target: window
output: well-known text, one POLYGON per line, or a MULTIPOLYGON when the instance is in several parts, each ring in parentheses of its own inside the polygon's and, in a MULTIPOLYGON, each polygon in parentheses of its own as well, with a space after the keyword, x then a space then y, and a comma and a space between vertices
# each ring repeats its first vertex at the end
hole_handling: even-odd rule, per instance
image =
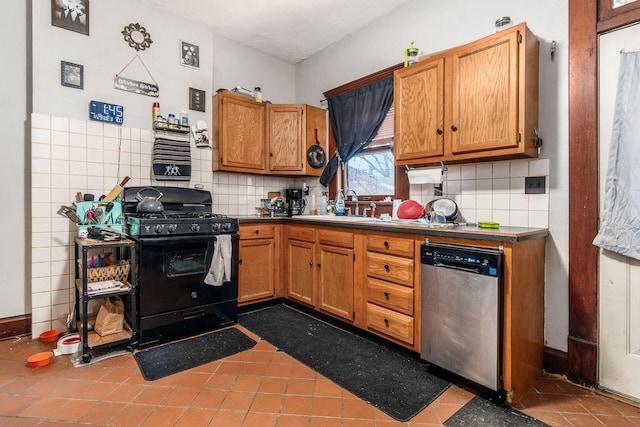
POLYGON ((394 109, 392 105, 377 134, 368 146, 347 162, 346 172, 347 188, 353 190, 360 196, 393 196, 395 192, 395 172, 393 150, 392 144, 394 131, 394 109))

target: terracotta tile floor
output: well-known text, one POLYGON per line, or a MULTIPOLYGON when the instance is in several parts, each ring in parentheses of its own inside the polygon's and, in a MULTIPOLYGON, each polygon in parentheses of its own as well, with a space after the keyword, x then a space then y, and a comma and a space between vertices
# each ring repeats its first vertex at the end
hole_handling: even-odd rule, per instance
MULTIPOLYGON (((239 326, 242 331, 259 341, 251 350, 152 382, 143 380, 132 354, 125 354, 80 367, 74 367, 69 356, 56 356, 50 365, 38 368, 29 368, 25 360, 33 353, 54 349, 55 343, 45 344, 29 338, 19 338, 0 341, 0 426, 144 426, 303 427, 414 427, 439 426, 474 396, 474 391, 454 384, 434 402, 407 423, 398 422, 323 377, 239 326)), ((516 408, 553 426, 640 426, 640 409, 595 391, 579 387, 559 378, 541 377, 516 408)))

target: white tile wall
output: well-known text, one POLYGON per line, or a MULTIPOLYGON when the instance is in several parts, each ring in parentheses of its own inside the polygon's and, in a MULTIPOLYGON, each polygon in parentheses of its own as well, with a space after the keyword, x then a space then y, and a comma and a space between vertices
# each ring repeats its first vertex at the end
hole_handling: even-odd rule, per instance
POLYGON ((32 258, 32 271, 31 284, 32 296, 33 336, 37 337, 41 332, 54 328, 65 330, 68 313, 72 312, 75 297, 74 288, 73 240, 76 234, 75 226, 67 219, 57 214, 60 204, 70 205, 77 191, 99 195, 106 193, 125 176, 131 176, 130 186, 159 185, 193 186, 200 183, 213 194, 213 211, 231 216, 255 215, 261 198, 267 198, 267 192, 278 191, 294 186, 295 180, 291 178, 267 177, 215 172, 211 172, 211 149, 191 147, 192 165, 192 180, 186 183, 158 182, 151 178, 153 135, 149 129, 129 128, 92 121, 84 121, 32 113, 31 122, 31 144, 32 258))
MULTIPOLYGON (((261 199, 267 197, 268 192, 301 187, 304 181, 310 188, 310 193, 319 196, 323 190, 317 178, 289 178, 216 172, 211 172, 211 149, 191 147, 192 165, 192 180, 187 183, 156 182, 151 176, 153 133, 148 129, 129 128, 92 121, 83 121, 32 113, 31 122, 31 136, 32 266, 31 288, 32 294, 33 337, 50 328, 66 329, 67 315, 74 309, 74 281, 73 240, 76 234, 75 226, 67 219, 57 214, 60 205, 72 203, 77 191, 99 195, 106 193, 125 176, 131 176, 130 186, 160 185, 193 186, 200 183, 213 193, 213 211, 231 216, 254 216, 261 199)), ((541 159, 464 165, 449 165, 443 183, 444 196, 453 198, 459 204, 463 221, 493 220, 505 225, 548 227, 549 191, 547 177, 547 193, 542 195, 524 195, 524 176, 549 176, 549 160, 541 159)), ((433 185, 411 185, 410 198, 426 203, 433 199, 433 185)))
MULTIPOLYGON (((534 160, 519 160, 467 165, 448 165, 443 178, 443 196, 453 199, 458 205, 460 212, 459 222, 496 221, 503 225, 514 226, 548 228, 549 224, 549 159, 536 159, 534 160), (524 194, 525 180, 527 176, 546 176, 546 194, 524 194)), ((435 198, 433 184, 410 185, 410 197, 424 205, 435 198)))

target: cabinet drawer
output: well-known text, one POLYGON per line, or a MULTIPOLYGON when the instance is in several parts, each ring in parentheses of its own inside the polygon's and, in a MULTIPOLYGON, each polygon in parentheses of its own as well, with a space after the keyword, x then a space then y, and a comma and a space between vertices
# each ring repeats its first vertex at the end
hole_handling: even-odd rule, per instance
POLYGON ((413 346, 414 340, 414 318, 409 316, 392 311, 368 302, 367 307, 367 324, 368 328, 397 339, 413 346))
POLYGON ((288 226, 286 229, 287 234, 287 238, 305 241, 311 242, 315 242, 315 228, 309 227, 288 226))
POLYGON ((410 259, 387 255, 380 254, 375 252, 367 252, 367 275, 373 277, 411 287, 413 287, 414 263, 413 259, 410 259))
POLYGON ((401 256, 413 258, 414 254, 414 241, 410 239, 373 235, 369 235, 367 238, 367 250, 392 255, 401 256))
POLYGON ((252 239, 266 239, 275 237, 275 225, 269 224, 248 224, 239 226, 239 237, 241 240, 252 239))
POLYGON ((414 315, 414 289, 398 285, 372 278, 368 278, 367 285, 367 301, 403 313, 410 316, 414 315))
POLYGON ((319 229, 319 242, 326 245, 337 246, 348 248, 353 248, 353 233, 328 229, 319 229))

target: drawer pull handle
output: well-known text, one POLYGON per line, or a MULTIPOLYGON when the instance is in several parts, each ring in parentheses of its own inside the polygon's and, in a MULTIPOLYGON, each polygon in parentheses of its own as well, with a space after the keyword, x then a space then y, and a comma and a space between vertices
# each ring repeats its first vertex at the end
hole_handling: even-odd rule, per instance
POLYGON ((243 260, 241 259, 239 259, 238 262, 238 264, 242 264, 243 260))
POLYGON ((384 245, 386 249, 387 248, 388 250, 389 246, 389 243, 386 241, 384 241, 384 245))
POLYGON ((255 231, 256 234, 259 234, 259 230, 257 228, 255 231))
POLYGON ((389 299, 389 293, 385 291, 384 294, 385 298, 388 299, 389 299))
POLYGON ((385 325, 388 326, 389 326, 389 320, 385 318, 384 321, 385 325))
POLYGON ((441 128, 437 128, 436 132, 438 135, 442 135, 443 134, 443 130, 441 128))
POLYGON ((313 263, 311 262, 309 262, 310 269, 311 268, 313 267, 313 263))
POLYGON ((458 130, 457 126, 455 125, 451 125, 451 130, 455 132, 456 131, 458 130))
POLYGON ((321 268, 321 264, 319 262, 317 265, 318 268, 321 268))
POLYGON ((384 264, 384 268, 388 273, 389 269, 390 269, 388 264, 384 264))

